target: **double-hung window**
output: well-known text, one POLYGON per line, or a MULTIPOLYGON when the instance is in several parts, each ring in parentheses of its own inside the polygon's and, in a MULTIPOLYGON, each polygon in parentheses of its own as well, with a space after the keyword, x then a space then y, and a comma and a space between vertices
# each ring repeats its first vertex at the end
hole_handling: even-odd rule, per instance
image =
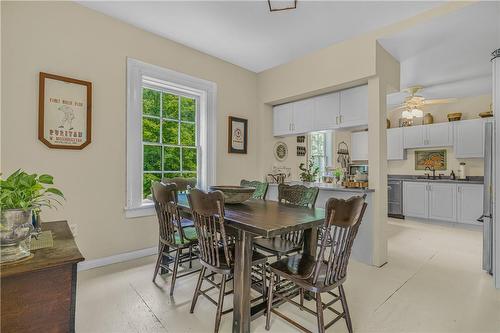
POLYGON ((327 131, 320 132, 311 132, 309 135, 309 158, 313 160, 314 166, 318 167, 320 171, 318 175, 317 181, 321 181, 321 177, 324 175, 326 167, 331 166, 332 162, 331 132, 327 131))

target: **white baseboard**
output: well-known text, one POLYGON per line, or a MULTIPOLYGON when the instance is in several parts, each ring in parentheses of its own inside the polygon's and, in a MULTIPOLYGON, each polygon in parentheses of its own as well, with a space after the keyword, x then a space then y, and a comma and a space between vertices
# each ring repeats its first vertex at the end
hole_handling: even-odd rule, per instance
POLYGON ((128 252, 106 257, 85 261, 78 263, 77 270, 82 271, 113 264, 132 260, 156 254, 158 253, 158 246, 129 252, 128 252))

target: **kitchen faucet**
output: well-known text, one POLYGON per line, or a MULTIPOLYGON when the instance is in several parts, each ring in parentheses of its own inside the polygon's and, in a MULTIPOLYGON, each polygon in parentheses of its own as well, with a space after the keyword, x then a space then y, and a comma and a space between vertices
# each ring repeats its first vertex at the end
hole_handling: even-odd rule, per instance
MULTIPOLYGON (((426 172, 428 170, 432 172, 433 173, 432 178, 434 181, 436 178, 435 171, 436 171, 434 167, 430 168, 432 167, 426 166, 428 167, 425 167, 426 172)), ((428 174, 428 178, 430 177, 428 174)))

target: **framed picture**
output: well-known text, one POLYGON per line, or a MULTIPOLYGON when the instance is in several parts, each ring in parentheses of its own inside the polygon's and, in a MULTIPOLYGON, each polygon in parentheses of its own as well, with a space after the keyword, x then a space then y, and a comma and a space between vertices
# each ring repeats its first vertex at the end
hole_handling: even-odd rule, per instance
POLYGON ((447 170, 447 151, 444 149, 440 150, 415 150, 415 170, 425 170, 426 167, 434 168, 436 170, 447 170))
POLYGON ((231 153, 247 154, 248 128, 248 120, 246 119, 229 116, 228 129, 228 152, 231 153))
POLYGON ((91 82, 40 72, 39 77, 39 110, 38 139, 50 148, 81 150, 91 142, 91 117, 92 95, 92 84, 91 82))

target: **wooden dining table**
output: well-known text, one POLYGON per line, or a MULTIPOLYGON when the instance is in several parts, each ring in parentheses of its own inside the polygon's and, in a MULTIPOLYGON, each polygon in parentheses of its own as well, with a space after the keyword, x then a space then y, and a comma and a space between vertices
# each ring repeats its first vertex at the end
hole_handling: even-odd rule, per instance
MULTIPOLYGON (((225 223, 236 230, 234 280, 233 315, 232 331, 240 333, 250 332, 250 323, 252 319, 264 313, 266 305, 265 301, 256 305, 252 306, 250 300, 253 239, 260 236, 267 238, 278 236, 293 231, 304 230, 303 252, 315 256, 317 245, 317 228, 323 223, 325 216, 325 210, 321 208, 314 208, 300 207, 275 201, 249 200, 241 204, 225 204, 225 223)), ((186 195, 179 194, 179 206, 182 211, 189 214, 190 210, 186 195)))

